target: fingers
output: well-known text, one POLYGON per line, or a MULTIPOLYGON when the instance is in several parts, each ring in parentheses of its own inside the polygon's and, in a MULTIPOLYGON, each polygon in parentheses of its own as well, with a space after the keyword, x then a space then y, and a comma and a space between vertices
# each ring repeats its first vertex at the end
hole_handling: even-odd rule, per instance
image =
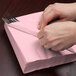
POLYGON ((47 14, 44 14, 44 18, 43 16, 44 19, 43 24, 46 25, 47 25, 49 21, 51 22, 53 20, 58 17, 58 13, 57 15, 53 10, 47 14))
POLYGON ((50 48, 55 51, 60 51, 64 49, 68 48, 75 44, 76 44, 75 39, 76 41, 75 37, 76 39, 75 33, 76 35, 76 28, 75 27, 76 23, 75 22, 67 21, 65 22, 59 22, 58 24, 58 22, 51 24, 47 26, 38 33, 38 36, 40 44, 44 46, 45 48, 49 49, 50 48))
POLYGON ((48 49, 53 47, 54 45, 49 42, 50 43, 46 43, 44 46, 44 48, 48 49))
POLYGON ((43 46, 47 43, 47 39, 44 37, 40 39, 39 40, 40 44, 43 46))
POLYGON ((47 41, 49 42, 45 44, 44 47, 48 49, 51 48, 55 47, 55 46, 59 45, 59 40, 57 38, 56 40, 54 39, 50 41, 47 41))
POLYGON ((45 29, 43 29, 38 33, 37 37, 39 38, 39 41, 41 45, 45 45, 48 41, 46 37, 47 37, 47 33, 45 29))
POLYGON ((38 29, 41 30, 39 29, 43 29, 44 26, 46 26, 44 18, 44 15, 45 13, 48 14, 52 8, 52 5, 50 5, 46 8, 45 9, 42 15, 40 20, 38 29), (50 10, 49 11, 49 9, 50 9, 50 10))
MULTIPOLYGON (((47 7, 45 9, 42 15, 41 20, 42 18, 44 13, 46 13, 50 12, 50 11, 52 8, 52 4, 47 7), (50 10, 49 11, 49 9, 50 9, 50 10)), ((39 23, 40 25, 40 22, 39 23)))
POLYGON ((71 44, 66 41, 66 45, 64 41, 62 42, 58 40, 53 40, 55 41, 52 41, 48 43, 46 41, 46 44, 42 45, 45 47, 43 48, 49 49, 50 48, 54 51, 62 51, 69 48, 73 46, 74 44, 71 43, 71 44))
POLYGON ((48 42, 46 36, 47 38, 47 35, 44 29, 40 31, 37 36, 39 39, 40 44, 43 45, 44 45, 48 42))
POLYGON ((52 8, 52 4, 50 5, 46 8, 45 9, 41 17, 39 24, 40 26, 39 25, 38 29, 41 29, 46 25, 44 19, 44 15, 45 13, 48 14, 52 8), (49 11, 49 9, 50 9, 50 10, 49 11), (42 28, 42 26, 43 26, 43 27, 42 28))
POLYGON ((42 29, 37 35, 37 36, 40 40, 43 36, 44 38, 44 31, 42 29))
POLYGON ((48 43, 44 45, 44 49, 45 48, 49 49, 50 48, 54 51, 59 51, 64 50, 64 46, 63 43, 60 43, 54 42, 52 43, 48 43))
POLYGON ((53 20, 53 19, 58 17, 58 15, 53 8, 53 5, 49 5, 44 11, 41 18, 39 25, 39 28, 38 29, 40 30, 44 28, 47 24, 48 22, 53 20))
POLYGON ((60 44, 57 45, 53 47, 52 48, 53 51, 60 51, 65 49, 63 47, 64 45, 60 43, 60 44))
POLYGON ((44 24, 43 18, 44 20, 43 16, 44 18, 43 13, 39 23, 38 29, 41 30, 42 28, 43 25, 44 27, 44 25, 43 22, 44 24), (41 26, 41 25, 42 25, 42 26, 41 26))

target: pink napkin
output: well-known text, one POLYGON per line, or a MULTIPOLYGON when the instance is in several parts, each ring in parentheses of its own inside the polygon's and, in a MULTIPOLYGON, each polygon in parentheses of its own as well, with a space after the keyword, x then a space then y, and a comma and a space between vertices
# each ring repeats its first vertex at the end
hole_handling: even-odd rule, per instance
POLYGON ((37 37, 36 37, 38 32, 40 31, 37 29, 38 25, 38 23, 42 14, 42 12, 38 12, 36 13, 31 14, 18 17, 16 18, 21 22, 17 22, 9 24, 5 23, 5 29, 8 36, 11 44, 13 48, 17 58, 22 69, 23 73, 27 73, 37 70, 45 68, 52 67, 58 65, 65 64, 63 63, 68 63, 74 61, 76 61, 76 45, 75 45, 69 49, 72 51, 66 50, 58 52, 51 51, 44 48, 40 45, 37 37))

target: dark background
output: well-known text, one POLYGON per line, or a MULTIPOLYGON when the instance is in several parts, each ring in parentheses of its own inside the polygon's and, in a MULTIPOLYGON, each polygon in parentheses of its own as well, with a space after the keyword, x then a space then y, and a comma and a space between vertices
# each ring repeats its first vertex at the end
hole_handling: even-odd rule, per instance
POLYGON ((76 76, 76 62, 67 64, 66 65, 62 65, 50 68, 37 71, 27 74, 23 74, 20 67, 18 62, 14 53, 13 48, 12 48, 7 36, 5 30, 4 31, 3 21, 1 19, 5 12, 8 11, 12 13, 13 15, 17 17, 18 16, 19 16, 35 12, 38 12, 44 10, 47 5, 48 7, 48 5, 53 3, 58 2, 68 3, 75 2, 76 0, 0 0, 0 76, 76 76))

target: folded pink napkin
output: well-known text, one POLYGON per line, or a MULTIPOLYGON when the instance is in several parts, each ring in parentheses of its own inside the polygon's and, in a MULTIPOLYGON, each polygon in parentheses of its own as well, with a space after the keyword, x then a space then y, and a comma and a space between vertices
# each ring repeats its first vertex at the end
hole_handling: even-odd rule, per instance
POLYGON ((31 14, 18 17, 16 18, 21 22, 16 22, 9 24, 5 23, 5 29, 10 41, 15 53, 20 65, 22 69, 23 73, 27 73, 37 70, 50 67, 62 64, 67 63, 74 61, 76 61, 76 45, 75 45, 68 50, 66 50, 58 52, 51 51, 44 48, 40 45, 37 37, 36 37, 38 32, 40 31, 37 29, 38 25, 38 23, 42 14, 42 12, 37 12, 39 13, 35 13, 31 14), (70 50, 72 51, 69 51, 70 50))

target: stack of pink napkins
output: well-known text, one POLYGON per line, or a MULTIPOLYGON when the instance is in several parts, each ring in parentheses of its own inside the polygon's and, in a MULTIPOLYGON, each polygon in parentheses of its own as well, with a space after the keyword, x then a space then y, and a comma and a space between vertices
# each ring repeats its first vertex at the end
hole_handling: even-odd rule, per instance
POLYGON ((10 41, 15 53, 20 65, 22 69, 23 73, 27 73, 37 70, 50 67, 62 64, 67 63, 74 61, 76 61, 76 45, 72 47, 68 50, 66 50, 58 52, 51 51, 44 48, 40 45, 37 37, 36 37, 38 32, 40 31, 37 29, 38 25, 38 23, 42 14, 42 12, 37 12, 39 13, 35 13, 31 14, 18 17, 16 18, 21 22, 17 22, 11 23, 9 24, 5 23, 5 29, 10 41))

